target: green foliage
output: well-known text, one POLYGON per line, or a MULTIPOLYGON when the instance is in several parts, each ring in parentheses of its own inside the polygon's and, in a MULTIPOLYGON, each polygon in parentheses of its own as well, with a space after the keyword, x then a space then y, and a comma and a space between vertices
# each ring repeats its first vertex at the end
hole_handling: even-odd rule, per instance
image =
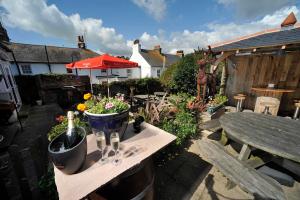
POLYGON ((223 104, 227 102, 228 100, 228 98, 227 97, 223 95, 218 94, 216 95, 215 96, 211 104, 214 105, 214 106, 223 104))
POLYGON ((190 95, 186 93, 179 93, 175 95, 171 95, 168 99, 168 100, 171 104, 176 105, 176 107, 180 110, 182 110, 189 111, 187 107, 187 103, 190 101, 192 101, 196 98, 195 97, 190 95))
POLYGON ((174 91, 188 93, 192 95, 195 95, 197 90, 197 75, 199 67, 197 64, 197 60, 201 59, 203 57, 199 54, 189 54, 185 56, 184 56, 180 61, 166 70, 162 75, 161 80, 165 86, 174 91))
POLYGON ((178 145, 182 145, 186 139, 187 139, 194 135, 196 132, 197 123, 195 117, 187 107, 187 103, 195 98, 188 94, 184 93, 180 93, 176 95, 171 95, 167 100, 177 108, 177 112, 174 118, 171 119, 166 117, 162 120, 162 122, 159 126, 160 128, 177 136, 176 143, 178 145))
MULTIPOLYGON (((126 95, 127 96, 131 95, 130 94, 130 87, 134 87, 134 94, 152 94, 155 92, 161 91, 165 90, 159 79, 155 78, 144 78, 140 79, 130 79, 125 81, 121 81, 115 82, 110 83, 110 95, 114 97, 117 93, 121 93, 126 95)), ((93 85, 93 89, 95 94, 98 94, 107 95, 107 84, 96 84, 98 85, 93 85)))
MULTIPOLYGON (((52 127, 48 134, 48 140, 51 141, 57 136, 66 131, 68 126, 68 122, 67 117, 64 117, 64 118, 61 123, 58 124, 52 127)), ((75 125, 78 126, 85 128, 87 128, 87 126, 86 122, 81 121, 80 118, 76 117, 74 120, 75 125)))
POLYGON ((173 79, 174 73, 177 70, 178 64, 176 63, 171 65, 164 71, 163 72, 160 78, 160 82, 166 87, 170 89, 174 88, 175 84, 173 79))
POLYGON ((162 129, 173 134, 177 136, 176 140, 176 144, 179 145, 183 144, 184 141, 188 138, 192 136, 196 133, 196 120, 194 116, 189 112, 184 110, 180 110, 176 115, 175 119, 167 120, 169 119, 164 119, 164 120, 161 127, 162 127, 162 129))
POLYGON ((46 196, 47 199, 52 200, 58 200, 58 195, 55 182, 54 175, 53 167, 49 167, 48 170, 48 172, 43 176, 41 178, 38 184, 40 189, 41 189, 42 193, 46 196))
POLYGON ((104 98, 102 99, 89 109, 87 111, 94 114, 104 114, 115 113, 119 113, 129 109, 129 105, 126 103, 118 99, 112 98, 104 98))

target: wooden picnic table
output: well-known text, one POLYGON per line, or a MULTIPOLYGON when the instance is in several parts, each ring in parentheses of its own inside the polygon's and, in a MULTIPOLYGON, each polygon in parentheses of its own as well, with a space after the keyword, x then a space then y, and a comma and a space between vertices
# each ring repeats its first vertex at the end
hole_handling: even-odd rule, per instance
POLYGON ((245 157, 249 156, 250 152, 248 145, 257 148, 275 155, 295 161, 300 163, 300 121, 290 119, 282 117, 252 113, 236 112, 238 113, 231 113, 223 115, 220 119, 221 126, 225 131, 228 136, 234 139, 243 143, 244 145, 240 154, 239 158, 241 161, 245 157))
POLYGON ((134 95, 134 98, 143 100, 147 100, 149 96, 150 99, 153 99, 157 96, 153 95, 134 95))

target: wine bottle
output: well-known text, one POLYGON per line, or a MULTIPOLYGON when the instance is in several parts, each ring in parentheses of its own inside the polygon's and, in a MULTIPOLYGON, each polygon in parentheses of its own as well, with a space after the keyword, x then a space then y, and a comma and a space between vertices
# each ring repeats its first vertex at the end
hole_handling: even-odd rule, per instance
POLYGON ((68 121, 68 127, 66 132, 66 136, 64 141, 64 145, 66 149, 74 147, 77 143, 79 138, 79 136, 77 132, 77 129, 74 122, 74 112, 72 111, 68 111, 67 115, 68 121))

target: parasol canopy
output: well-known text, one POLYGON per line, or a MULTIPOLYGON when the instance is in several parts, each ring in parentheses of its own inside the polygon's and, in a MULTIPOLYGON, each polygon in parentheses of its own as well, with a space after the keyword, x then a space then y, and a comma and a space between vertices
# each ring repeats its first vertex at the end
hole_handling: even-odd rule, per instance
MULTIPOLYGON (((91 71, 93 69, 114 69, 127 68, 131 68, 138 67, 138 63, 134 62, 124 59, 115 57, 108 54, 103 54, 103 55, 78 61, 67 64, 66 63, 66 68, 69 69, 89 69, 90 71, 90 79, 91 89, 92 95, 93 93, 92 83, 91 78, 92 80, 91 71)), ((108 82, 108 73, 106 73, 107 77, 107 84, 108 82)), ((108 98, 109 96, 109 85, 108 87, 108 98)))
POLYGON ((111 56, 107 54, 103 54, 103 55, 92 58, 90 58, 83 60, 78 61, 70 63, 66 65, 66 68, 71 69, 106 69, 125 68, 131 68, 138 67, 138 63, 134 62, 124 59, 111 56))

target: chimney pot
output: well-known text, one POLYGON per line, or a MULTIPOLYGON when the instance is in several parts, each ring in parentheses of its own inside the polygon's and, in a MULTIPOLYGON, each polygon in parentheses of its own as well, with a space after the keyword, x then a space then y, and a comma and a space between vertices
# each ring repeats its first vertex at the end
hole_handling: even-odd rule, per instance
POLYGON ((84 41, 84 37, 81 35, 82 36, 77 36, 78 48, 85 49, 86 47, 86 45, 84 41))
POLYGON ((281 24, 281 27, 285 27, 294 26, 292 25, 296 24, 297 20, 293 12, 291 12, 285 19, 281 24))
POLYGON ((161 49, 160 45, 156 45, 155 47, 154 45, 154 50, 159 52, 160 53, 161 53, 161 49))
POLYGON ((176 55, 180 57, 180 58, 184 57, 184 51, 182 50, 177 50, 176 53, 176 55))

